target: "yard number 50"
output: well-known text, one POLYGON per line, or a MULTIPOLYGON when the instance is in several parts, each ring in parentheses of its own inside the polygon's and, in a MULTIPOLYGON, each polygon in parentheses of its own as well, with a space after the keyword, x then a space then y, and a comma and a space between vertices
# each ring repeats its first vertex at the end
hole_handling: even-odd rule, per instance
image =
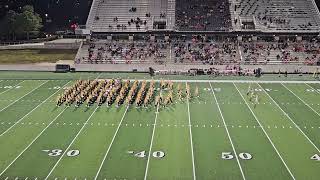
MULTIPOLYGON (((221 158, 226 160, 230 160, 234 158, 234 155, 230 152, 222 152, 221 157, 221 158)), ((244 160, 248 160, 252 159, 252 155, 248 153, 239 153, 239 156, 238 157, 244 160)))

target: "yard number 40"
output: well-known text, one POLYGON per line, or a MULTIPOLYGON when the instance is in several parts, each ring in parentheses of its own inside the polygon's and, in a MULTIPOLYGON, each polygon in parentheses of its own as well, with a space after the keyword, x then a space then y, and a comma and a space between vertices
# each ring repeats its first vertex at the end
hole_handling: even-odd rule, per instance
POLYGON ((320 161, 320 155, 318 154, 315 154, 310 158, 311 160, 320 161))
MULTIPOLYGON (((152 154, 153 157, 156 158, 163 158, 165 155, 166 154, 162 151, 154 151, 152 154)), ((147 155, 146 151, 143 151, 135 153, 132 151, 130 151, 131 154, 134 153, 134 156, 139 158, 143 158, 147 156, 147 155)))

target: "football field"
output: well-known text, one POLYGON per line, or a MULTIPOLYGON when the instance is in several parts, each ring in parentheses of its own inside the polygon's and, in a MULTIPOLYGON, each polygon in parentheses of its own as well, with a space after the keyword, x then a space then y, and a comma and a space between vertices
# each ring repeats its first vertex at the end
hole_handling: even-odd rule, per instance
MULTIPOLYGON (((320 84, 307 81, 293 82, 285 81, 281 82, 241 81, 183 80, 174 83, 175 89, 177 85, 190 86, 192 92, 199 86, 199 96, 178 100, 175 93, 174 103, 168 107, 158 106, 140 107, 123 105, 119 107, 93 104, 90 108, 84 105, 78 107, 56 106, 56 97, 73 84, 76 80, 58 79, 42 80, 4 79, 0 81, 0 180, 40 180, 44 179, 57 180, 202 180, 284 180, 288 179, 307 180, 320 180, 320 84), (259 97, 259 103, 254 105, 247 94, 249 85, 259 97)), ((157 94, 167 92, 158 89, 157 94)))

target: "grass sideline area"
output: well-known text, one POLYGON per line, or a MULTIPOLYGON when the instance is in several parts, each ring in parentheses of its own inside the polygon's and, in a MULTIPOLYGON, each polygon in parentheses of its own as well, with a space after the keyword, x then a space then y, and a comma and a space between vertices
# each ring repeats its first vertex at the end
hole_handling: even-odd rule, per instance
MULTIPOLYGON (((146 74, 118 74, 90 73, 60 74, 36 72, 31 73, 17 72, 13 79, 7 79, 15 72, 0 72, 0 157, 0 179, 10 180, 19 179, 62 179, 133 180, 137 179, 154 180, 171 180, 182 179, 186 180, 233 179, 258 179, 262 180, 279 179, 299 179, 318 180, 320 176, 319 166, 320 160, 320 83, 304 84, 304 79, 311 80, 310 76, 300 77, 301 83, 297 84, 277 83, 258 83, 253 80, 249 85, 259 96, 259 103, 255 108, 247 94, 249 83, 226 82, 180 82, 183 86, 189 85, 192 93, 199 86, 199 97, 177 99, 177 87, 178 83, 174 83, 174 103, 167 107, 158 107, 138 108, 134 106, 107 107, 105 104, 99 107, 95 104, 89 108, 83 105, 77 108, 73 105, 69 107, 64 106, 56 107, 55 98, 73 84, 77 78, 102 78, 122 75, 131 79, 144 77, 150 79, 146 74), (32 80, 40 77, 42 80, 32 80), (45 77, 56 78, 50 80, 45 77)), ((168 92, 164 89, 155 91, 156 94, 168 92)), ((263 76, 264 79, 275 79, 275 76, 271 77, 263 76)), ((297 80, 298 76, 288 78, 297 80)), ((155 87, 160 87, 157 81, 155 87)))
POLYGON ((53 63, 57 62, 59 60, 72 60, 76 57, 77 50, 66 50, 60 49, 62 50, 56 49, 52 50, 48 49, 40 49, 36 50, 0 50, 0 64, 20 64, 39 63, 46 62, 53 63))
POLYGON ((152 79, 183 80, 240 80, 263 81, 316 81, 320 80, 312 77, 312 74, 305 74, 301 76, 298 74, 289 74, 287 78, 283 75, 279 76, 278 74, 266 74, 258 78, 253 76, 221 76, 215 77, 206 75, 198 76, 169 75, 157 75, 152 77, 147 73, 121 73, 99 72, 85 72, 65 73, 43 72, 21 71, 0 71, 0 79, 24 79, 45 80, 49 79, 56 80, 67 80, 90 79, 94 79, 98 77, 104 79, 118 78, 127 79, 152 79))

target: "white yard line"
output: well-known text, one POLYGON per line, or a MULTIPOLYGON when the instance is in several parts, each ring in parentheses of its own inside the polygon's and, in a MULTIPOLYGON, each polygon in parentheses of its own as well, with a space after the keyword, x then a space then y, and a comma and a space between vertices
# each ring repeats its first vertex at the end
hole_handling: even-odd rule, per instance
MULTIPOLYGON (((17 121, 15 122, 14 123, 14 124, 7 129, 1 134, 0 133, 0 137, 2 136, 13 128, 16 124, 20 123, 23 119, 29 115, 38 108, 42 105, 49 99, 53 96, 58 92, 61 90, 59 89, 56 91, 46 99, 43 101, 33 109, 30 111, 25 115, 17 121)), ((70 81, 66 83, 61 89, 62 89, 68 84, 69 84, 70 81)))
POLYGON ((305 84, 312 89, 317 93, 320 94, 320 91, 318 90, 317 90, 308 84, 306 82, 305 84))
POLYGON ((86 121, 82 127, 73 139, 69 145, 65 150, 58 160, 50 171, 45 179, 46 180, 47 180, 54 170, 61 160, 65 155, 70 148, 73 144, 74 142, 86 126, 86 125, 90 119, 91 119, 94 114, 99 107, 100 106, 97 106, 86 121))
POLYGON ((260 84, 258 84, 260 88, 264 91, 273 102, 284 114, 295 126, 305 137, 314 147, 319 153, 320 151, 319 149, 310 139, 301 129, 292 119, 280 106, 269 94, 264 88, 262 88, 260 84))
POLYGON ((39 135, 35 137, 37 138, 33 139, 33 141, 17 156, 4 170, 0 173, 0 177, 16 160, 33 144, 47 129, 51 126, 51 124, 55 122, 58 117, 60 117, 60 116, 66 109, 66 108, 58 114, 43 130, 38 134, 39 135))
POLYGON ((94 179, 96 180, 97 179, 99 175, 103 165, 105 161, 115 139, 121 126, 127 112, 129 108, 129 106, 127 106, 125 111, 118 126, 110 144, 109 145, 107 150, 101 163, 94 179))
MULTIPOLYGON (((147 180, 149 165, 151 154, 151 152, 153 144, 154 136, 157 123, 158 116, 159 112, 159 105, 158 103, 155 115, 155 119, 154 123, 153 128, 151 139, 150 146, 149 148, 147 161, 144 177, 144 180, 147 180)), ((161 94, 161 91, 160 92, 161 94)))
MULTIPOLYGON (((190 109, 189 102, 189 98, 187 97, 188 116, 189 124, 189 131, 190 141, 191 151, 192 157, 193 173, 193 179, 196 180, 195 168, 194 157, 193 139, 192 132, 191 124, 190 109)), ((186 83, 186 88, 187 86, 187 81, 186 83)))
POLYGON ((12 90, 19 85, 25 81, 21 81, 21 82, 13 86, 13 88, 10 88, 0 93, 0 95, 5 93, 11 90, 12 90))
POLYGON ((223 115, 218 102, 216 96, 212 87, 211 83, 209 81, 209 83, 212 93, 213 96, 217 105, 220 115, 223 121, 224 126, 228 136, 230 142, 235 156, 240 170, 243 180, 246 180, 244 173, 239 160, 238 155, 236 151, 233 143, 228 129, 223 115))
POLYGON ((48 82, 49 81, 45 81, 45 82, 41 84, 26 94, 19 98, 14 101, 2 109, 0 111, 1 112, 6 109, 12 105, 26 96, 30 94, 34 91, 36 90, 44 84, 48 82))
POLYGON ((97 77, 95 78, 98 79, 99 79, 102 74, 103 73, 99 73, 97 77))
POLYGON ((291 171, 284 160, 280 154, 278 150, 272 141, 262 125, 257 117, 250 106, 249 105, 247 101, 243 96, 237 86, 233 83, 233 84, 242 98, 245 103, 249 109, 256 120, 266 136, 269 141, 279 157, 284 165, 291 176, 293 180, 295 180, 295 178, 291 171))
MULTIPOLYGON (((197 128, 224 128, 224 125, 203 124, 192 124, 191 128, 192 127, 197 128)), ((146 127, 154 126, 152 125, 154 124, 148 124, 142 123, 138 124, 130 123, 126 123, 121 125, 129 128, 146 127), (137 125, 139 126, 134 126, 137 125)), ((159 124, 156 126, 161 127, 166 127, 185 128, 189 128, 189 124, 182 124, 178 125, 175 123, 171 123, 173 124, 159 124)), ((276 128, 274 129, 281 128, 283 129, 288 128, 292 129, 291 128, 293 127, 285 124, 283 125, 275 124, 271 124, 263 126, 269 129, 272 128, 270 129, 276 128)), ((92 126, 109 127, 113 127, 117 125, 118 124, 110 124, 102 122, 98 122, 94 123, 89 123, 88 125, 92 126)), ((260 126, 250 125, 226 125, 230 128, 243 128, 241 129, 248 128, 260 128, 260 126)), ((42 124, 42 125, 46 125, 46 123, 37 122, 31 123, 33 122, 25 123, 21 122, 20 125, 23 125, 29 127, 33 126, 37 127, 42 124)), ((65 122, 55 123, 56 126, 74 126, 76 127, 80 125, 80 123, 77 123, 70 124, 65 122)), ((308 129, 306 128, 311 129, 317 128, 315 129, 320 129, 320 126, 303 126, 303 128, 308 129)), ((6 123, 1 122, 0 125, 11 124, 10 122, 6 123)), ((81 123, 81 124, 85 124, 83 123, 81 123)))
POLYGON ((307 106, 315 113, 320 117, 320 114, 315 110, 308 104, 302 99, 291 90, 286 86, 283 84, 282 84, 284 87, 296 97, 307 106))
MULTIPOLYGON (((150 160, 152 147, 153 145, 154 134, 155 134, 157 122, 158 119, 159 109, 160 104, 157 105, 156 115, 154 119, 153 129, 152 130, 151 140, 149 150, 147 163, 145 172, 144 173, 144 180, 147 180, 149 167, 150 160)), ((160 95, 161 93, 163 91, 160 91, 160 95)))

